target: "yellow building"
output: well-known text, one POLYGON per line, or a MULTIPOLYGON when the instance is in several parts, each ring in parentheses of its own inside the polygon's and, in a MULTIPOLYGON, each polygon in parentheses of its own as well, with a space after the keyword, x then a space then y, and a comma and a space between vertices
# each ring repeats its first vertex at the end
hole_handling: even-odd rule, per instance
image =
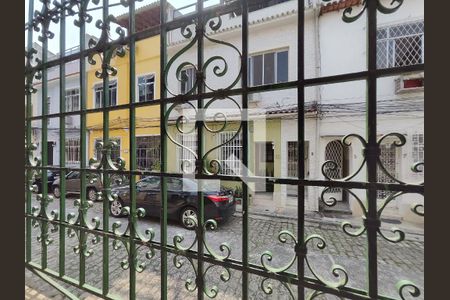
MULTIPOLYGON (((135 68, 136 78, 136 102, 151 101, 160 97, 160 36, 155 36, 136 42, 135 68)), ((159 166, 160 133, 159 120, 160 108, 158 104, 153 106, 137 107, 136 112, 136 130, 137 162, 140 169, 157 170, 159 166)), ((117 69, 117 74, 109 78, 109 93, 111 105, 121 105, 130 103, 129 51, 127 49, 125 56, 112 58, 110 65, 117 69)), ((121 156, 124 160, 128 169, 130 155, 129 142, 129 109, 111 110, 109 117, 109 132, 110 140, 116 140, 120 148, 113 152, 113 158, 121 156)), ((97 64, 88 66, 87 77, 87 109, 101 108, 102 102, 102 88, 103 81, 95 76, 95 72, 101 69, 101 63, 98 57, 93 57, 97 60, 97 64)), ((103 113, 89 113, 87 117, 88 141, 88 158, 97 157, 95 144, 103 139, 103 113)), ((136 11, 136 21, 137 31, 159 24, 159 6, 148 6, 136 11)), ((128 16, 124 15, 118 18, 120 24, 124 27, 128 27, 128 16)))

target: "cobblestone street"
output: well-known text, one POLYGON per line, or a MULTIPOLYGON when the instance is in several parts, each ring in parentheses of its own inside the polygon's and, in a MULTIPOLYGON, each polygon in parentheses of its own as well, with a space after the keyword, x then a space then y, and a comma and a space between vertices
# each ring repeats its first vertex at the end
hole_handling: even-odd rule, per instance
MULTIPOLYGON (((306 221, 306 234, 320 234, 328 244, 322 251, 316 247, 316 242, 308 244, 308 257, 315 272, 326 279, 336 281, 331 272, 332 265, 339 264, 345 268, 349 277, 348 286, 365 289, 367 283, 365 250, 366 236, 350 237, 343 232, 339 225, 318 221, 306 221)), ((397 244, 389 243, 380 237, 378 246, 379 260, 379 289, 382 294, 398 298, 394 285, 401 279, 407 279, 417 284, 423 294, 417 299, 423 299, 424 246, 422 237, 407 234, 406 240, 397 244)), ((288 263, 294 254, 293 243, 289 240, 283 244, 277 238, 280 230, 288 230, 296 234, 296 219, 287 219, 258 216, 249 214, 249 259, 251 263, 261 265, 261 254, 268 250, 272 251, 273 259, 269 264, 275 267, 288 263)), ((214 231, 209 230, 206 235, 206 242, 216 253, 220 253, 219 247, 221 243, 227 242, 231 249, 231 258, 241 260, 242 252, 242 217, 237 213, 227 222, 219 225, 218 229, 214 231)), ((156 251, 155 256, 148 261, 145 257, 145 248, 139 250, 140 261, 145 261, 147 266, 143 272, 137 274, 137 294, 139 299, 160 299, 160 253, 156 251)), ((168 255, 168 279, 169 299, 196 299, 196 292, 188 292, 185 288, 186 279, 195 279, 194 271, 186 259, 184 265, 178 270, 173 263, 173 254, 168 255)), ((110 288, 111 293, 127 300, 129 271, 121 269, 121 261, 126 258, 126 249, 114 250, 110 240, 109 259, 110 288)), ((227 283, 220 280, 221 267, 215 266, 209 270, 205 277, 207 288, 217 285, 219 292, 216 299, 239 299, 242 292, 241 278, 242 274, 238 271, 230 269, 231 278, 227 283)), ((26 299, 66 299, 58 291, 38 277, 26 270, 26 299)), ((95 252, 86 259, 86 280, 89 285, 100 288, 102 284, 102 240, 96 246, 89 242, 89 248, 95 252)), ((274 290, 272 295, 266 295, 261 289, 262 276, 249 275, 249 293, 252 299, 288 299, 285 288, 281 284, 271 281, 274 290)), ((74 247, 78 241, 76 237, 69 238, 66 233, 66 275, 78 280, 79 255, 74 253, 74 247)), ((59 244, 59 231, 50 234, 54 241, 48 248, 48 268, 58 271, 59 244)), ((168 227, 168 243, 173 245, 173 237, 181 233, 184 237, 183 246, 192 243, 195 233, 184 229, 176 223, 170 223, 168 227)), ((155 239, 160 241, 159 220, 146 218, 139 222, 141 233, 147 228, 153 228, 156 234, 155 239)), ((33 228, 33 239, 32 261, 40 264, 41 254, 41 247, 36 238, 39 234, 41 228, 33 228)), ((87 293, 65 284, 61 284, 81 299, 97 299, 87 293)), ((95 203, 89 214, 89 219, 95 216, 102 217, 102 203, 95 203)), ((127 218, 117 219, 110 217, 110 225, 119 220, 123 223, 121 229, 126 228, 127 218)), ((67 213, 76 211, 69 198, 67 206, 67 213)), ((288 270, 293 273, 297 272, 295 264, 288 270)), ((48 211, 58 207, 54 202, 48 211)), ((312 276, 310 270, 306 269, 306 276, 312 276)), ((292 291, 296 293, 295 286, 291 286, 292 291)), ((338 299, 332 297, 322 299, 338 299)), ((90 234, 88 241, 93 238, 90 234)))

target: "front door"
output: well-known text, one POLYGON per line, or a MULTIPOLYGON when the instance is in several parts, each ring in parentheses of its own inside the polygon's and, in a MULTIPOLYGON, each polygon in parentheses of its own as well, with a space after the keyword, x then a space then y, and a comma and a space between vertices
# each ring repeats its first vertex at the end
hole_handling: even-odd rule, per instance
POLYGON ((55 142, 52 141, 48 141, 47 144, 47 161, 48 161, 47 165, 52 166, 53 164, 53 154, 54 146, 55 142))
MULTIPOLYGON (((274 155, 273 142, 255 142, 255 175, 259 176, 274 177, 274 155)), ((273 192, 274 188, 273 183, 269 182, 267 180, 263 182, 256 182, 255 187, 257 192, 273 192)))

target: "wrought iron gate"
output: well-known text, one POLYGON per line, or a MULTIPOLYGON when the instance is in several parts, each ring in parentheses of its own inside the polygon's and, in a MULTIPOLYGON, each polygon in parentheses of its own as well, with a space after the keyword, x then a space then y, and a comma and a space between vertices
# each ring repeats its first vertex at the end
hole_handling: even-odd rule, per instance
MULTIPOLYGON (((272 295, 273 287, 268 281, 278 281, 285 287, 287 296, 298 299, 311 299, 327 294, 350 299, 391 299, 382 295, 378 288, 377 241, 378 235, 394 243, 404 240, 404 232, 394 229, 395 237, 387 237, 380 229, 382 213, 387 204, 406 193, 424 194, 424 183, 410 184, 397 179, 384 168, 380 159, 380 145, 387 138, 394 138, 394 146, 401 147, 406 143, 405 136, 396 132, 377 138, 377 79, 407 72, 424 70, 424 63, 377 69, 377 13, 394 13, 402 7, 403 0, 394 0, 388 7, 380 0, 363 0, 356 13, 349 8, 343 10, 343 22, 353 22, 363 16, 367 18, 367 57, 368 67, 366 71, 316 78, 305 78, 304 47, 305 30, 303 13, 298 14, 298 35, 294 37, 298 42, 297 80, 250 87, 248 81, 248 20, 250 4, 263 4, 271 1, 227 1, 222 5, 204 8, 204 1, 198 0, 193 13, 169 19, 166 13, 167 0, 160 1, 160 24, 136 33, 135 0, 123 0, 111 4, 106 0, 77 0, 56 1, 42 0, 42 7, 34 7, 35 0, 28 3, 27 43, 25 74, 26 116, 26 155, 25 160, 26 182, 26 251, 25 266, 72 298, 76 298, 71 292, 56 283, 56 279, 106 299, 117 298, 110 291, 110 255, 121 246, 125 248, 128 256, 121 264, 122 269, 129 269, 129 299, 136 299, 136 276, 146 267, 138 256, 138 250, 146 249, 146 259, 154 259, 155 252, 159 252, 161 299, 167 299, 169 254, 174 256, 173 265, 178 268, 182 266, 182 257, 190 263, 196 278, 186 280, 186 289, 197 294, 198 299, 213 298, 220 292, 216 286, 210 286, 203 280, 212 266, 224 268, 219 279, 226 283, 231 277, 230 269, 242 274, 242 299, 252 298, 248 291, 249 275, 262 276, 261 288, 264 293, 272 295), (286 266, 274 267, 271 262, 275 255, 269 252, 261 254, 261 265, 249 262, 248 183, 259 180, 242 167, 242 175, 222 175, 220 161, 210 158, 213 149, 205 149, 205 133, 217 131, 207 125, 200 112, 215 101, 231 101, 237 105, 241 119, 234 138, 241 134, 244 142, 249 140, 248 111, 249 93, 296 88, 298 100, 297 124, 299 145, 305 142, 305 88, 322 84, 346 82, 364 79, 367 83, 366 116, 366 137, 351 133, 342 139, 343 146, 350 146, 349 138, 355 138, 362 143, 364 159, 355 172, 344 178, 336 179, 327 175, 326 169, 338 167, 336 162, 326 161, 322 168, 324 180, 305 179, 304 163, 297 163, 297 178, 271 178, 272 183, 298 186, 298 222, 295 232, 281 231, 277 237, 281 243, 293 240, 292 259, 286 266), (218 179, 242 183, 242 259, 230 258, 231 248, 225 243, 221 244, 217 254, 207 243, 206 230, 218 227, 214 220, 205 220, 204 200, 198 200, 199 216, 190 220, 196 224, 194 243, 184 247, 182 235, 168 236, 167 179, 183 176, 179 173, 168 172, 167 162, 174 157, 168 157, 167 148, 171 141, 195 156, 195 178, 199 180, 218 179), (349 274, 340 265, 333 266, 331 272, 337 281, 328 280, 310 266, 308 251, 311 247, 325 248, 326 240, 318 234, 305 235, 304 208, 306 187, 323 187, 322 200, 328 206, 336 205, 336 200, 323 198, 327 190, 338 187, 353 195, 363 211, 363 226, 355 231, 351 223, 345 223, 341 228, 350 236, 366 236, 368 288, 362 290, 347 286, 349 274), (109 97, 110 77, 118 72, 111 64, 111 58, 129 53, 129 86, 136 86, 135 69, 136 41, 160 35, 160 99, 147 102, 136 101, 136 90, 130 87, 130 103, 112 106, 109 97), (160 106, 161 158, 160 171, 138 171, 136 155, 136 109, 148 106, 160 106), (65 119, 72 116, 80 116, 80 166, 76 168, 65 166, 65 149, 60 146, 59 167, 46 165, 49 155, 46 145, 48 140, 48 118, 59 118, 59 141, 65 141, 65 119), (137 223, 146 213, 136 205, 136 176, 159 175, 161 182, 160 240, 150 228, 142 233, 137 223), (227 62, 220 56, 206 57, 204 53, 205 42, 228 46, 236 50, 240 63, 240 72, 229 86, 211 87, 207 84, 206 71, 214 60, 223 61, 225 68, 214 68, 213 76, 222 77, 227 71, 227 62), (60 182, 60 200, 53 199, 46 184, 42 185, 42 191, 38 195, 32 183, 35 175, 39 175, 45 183, 48 176, 47 170, 59 171, 62 179, 71 171, 79 171, 81 184, 80 197, 75 203, 79 210, 76 214, 66 212, 66 183, 64 179, 60 182), (117 146, 109 135, 110 112, 124 108, 129 111, 130 165, 126 167, 122 159, 112 160, 111 155, 117 146), (198 135, 196 152, 179 142, 172 136, 169 125, 176 126, 179 133, 183 133, 182 125, 186 119, 181 115, 175 122, 169 117, 174 107, 181 104, 189 105, 197 112, 194 129, 198 135), (66 18, 74 15, 79 29, 80 48, 78 52, 48 59, 48 42, 54 37, 49 24, 60 24, 60 53, 65 53, 66 18), (117 196, 110 190, 114 182, 129 179, 131 206, 124 208, 129 224, 122 230, 119 223, 110 224, 109 205, 117 196), (211 38, 205 32, 209 30, 216 31, 222 27, 221 16, 232 12, 242 16, 242 46, 240 50, 231 44, 211 38), (66 111, 65 96, 65 64, 79 59, 80 77, 80 111, 66 111), (87 114, 91 112, 101 112, 103 117, 103 141, 97 145, 102 156, 88 161, 86 127, 87 114), (103 83, 102 108, 87 109, 86 58, 89 64, 101 64, 101 70, 96 75, 103 83), (86 262, 93 254, 91 245, 102 244, 102 287, 94 287, 86 283, 86 262), (47 100, 48 69, 59 65, 60 79, 59 112, 49 112, 47 100), (103 186, 97 197, 102 201, 103 215, 89 220, 88 216, 92 203, 88 198, 86 187, 100 178, 95 174, 101 174, 103 186), (129 7, 128 34, 122 29, 117 30, 118 39, 111 40, 111 24, 117 21, 110 14, 110 8, 119 5, 129 7), (66 274, 66 241, 76 237, 77 243, 73 250, 79 257, 79 275, 75 277, 66 274), (169 59, 167 52, 168 32, 177 30, 190 42, 184 49, 169 59), (181 74, 187 66, 195 69, 195 81, 192 88, 182 95, 169 90, 168 81, 175 80, 185 83, 190 80, 181 74), (49 234, 58 232, 59 266, 57 271, 48 267, 48 247, 53 241, 49 234), (32 95, 36 92, 34 81, 38 79, 42 82, 42 116, 32 116, 32 95), (32 125, 36 121, 42 121, 41 157, 36 159, 32 125), (40 262, 32 261, 32 228, 39 228, 40 262), (189 48, 196 49, 197 57, 196 62, 184 62, 175 66, 175 59, 189 48), (101 34, 98 40, 86 41, 86 26, 94 20, 101 34), (38 32, 42 48, 42 57, 36 57, 37 51, 33 47, 33 31, 38 32), (377 203, 378 190, 391 191, 380 207, 377 203), (394 183, 378 183, 378 171, 384 172, 394 183), (364 166, 367 172, 365 181, 353 180, 364 166), (92 20, 90 12, 97 9, 102 11, 102 19, 92 20), (353 193, 352 189, 365 189, 365 201, 353 193), (51 202, 59 202, 59 209, 48 211, 51 202), (175 70, 176 78, 167 78, 171 70, 175 70), (39 201, 39 206, 32 206, 33 196, 39 201), (293 273, 288 269, 295 264, 297 272, 293 273), (234 97, 241 97, 242 104, 236 103, 234 97), (167 243, 168 238, 174 238, 173 245, 167 243)), ((414 298, 421 294, 413 282, 400 280, 397 285, 399 297, 403 299, 408 291, 414 298)), ((248 144, 243 142, 241 159, 244 167, 249 165, 248 144)), ((411 208, 417 215, 424 216, 423 205, 418 204, 411 208)), ((304 162, 304 147, 297 147, 298 162, 304 162)), ((297 12, 305 11, 305 1, 298 1, 297 12)), ((412 166, 416 173, 423 169, 423 161, 412 166)), ((187 171, 191 166, 191 160, 185 160, 181 169, 187 171)), ((198 199, 203 199, 203 192, 199 188, 198 199)))

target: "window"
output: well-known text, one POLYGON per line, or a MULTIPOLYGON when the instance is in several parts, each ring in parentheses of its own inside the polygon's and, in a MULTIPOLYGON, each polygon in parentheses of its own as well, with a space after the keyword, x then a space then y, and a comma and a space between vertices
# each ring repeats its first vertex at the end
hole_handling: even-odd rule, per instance
MULTIPOLYGON (((262 3, 257 3, 262 1, 254 0, 249 0, 248 3, 248 11, 251 12, 282 3, 289 1, 291 0, 270 0, 266 2, 262 3)), ((232 13, 232 17, 239 16, 242 14, 240 10, 240 9, 232 13)), ((225 3, 229 2, 233 2, 235 0, 225 0, 225 3)))
POLYGON ((195 69, 191 67, 183 70, 182 70, 180 75, 182 80, 181 82, 180 91, 181 94, 186 94, 193 89, 196 79, 195 69))
POLYGON ((229 175, 241 175, 242 170, 241 169, 242 161, 241 163, 242 155, 242 133, 238 134, 237 136, 233 138, 237 131, 227 131, 225 132, 220 132, 218 139, 218 145, 223 144, 229 141, 228 143, 220 147, 219 155, 219 159, 221 166, 221 170, 220 174, 229 175))
POLYGON ((256 86, 264 84, 268 84, 279 83, 288 81, 288 50, 278 51, 263 54, 255 55, 249 57, 249 75, 248 81, 250 86, 256 86))
POLYGON ((424 63, 424 21, 418 21, 420 22, 409 23, 382 28, 378 29, 377 34, 377 64, 378 68, 384 68, 406 66, 424 63))
MULTIPOLYGON (((120 139, 118 138, 112 138, 109 140, 117 142, 118 147, 112 149, 111 153, 111 157, 112 161, 116 161, 120 156, 120 147, 121 149, 120 139)), ((102 142, 102 139, 96 139, 95 142, 94 146, 95 148, 95 157, 98 161, 99 160, 102 158, 102 154, 100 150, 97 147, 97 143, 102 142)))
POLYGON ((79 110, 80 108, 80 100, 79 89, 77 88, 73 89, 66 90, 65 94, 66 112, 70 112, 79 110))
POLYGON ((137 183, 137 187, 140 191, 155 190, 159 190, 160 188, 160 181, 158 177, 146 177, 137 183))
POLYGON ((146 136, 144 137, 136 137, 136 151, 137 165, 138 169, 151 170, 160 170, 160 136, 146 136))
POLYGON ((65 145, 65 153, 66 163, 79 163, 80 159, 80 139, 78 138, 70 138, 66 140, 65 145))
MULTIPOLYGON (((178 171, 182 172, 182 165, 186 173, 193 173, 195 170, 195 156, 189 151, 181 147, 178 147, 178 171)), ((197 153, 197 133, 191 133, 189 134, 178 134, 177 138, 178 142, 190 149, 196 153, 197 153)))
POLYGON ((147 101, 154 100, 154 89, 155 79, 154 75, 144 75, 146 76, 142 76, 138 77, 138 96, 139 102, 143 102, 147 101))
POLYGON ((414 134, 412 135, 412 139, 413 153, 412 151, 413 161, 414 163, 419 162, 424 162, 424 134, 414 134))
POLYGON ((51 97, 48 96, 47 98, 46 109, 46 113, 47 115, 51 113, 51 97))
MULTIPOLYGON (((387 141, 380 145, 380 159, 385 169, 391 174, 395 177, 397 176, 397 171, 396 146, 392 145, 392 141, 387 141)), ((377 170, 377 181, 381 183, 396 183, 389 176, 378 167, 377 170)), ((377 191, 377 195, 379 199, 384 199, 393 192, 382 190, 377 191)))
POLYGON ((68 179, 76 179, 80 178, 80 173, 77 171, 73 171, 69 173, 68 173, 66 177, 68 179))
MULTIPOLYGON (((95 104, 94 108, 101 108, 103 105, 103 86, 102 84, 98 84, 94 86, 95 94, 95 104)), ((109 84, 109 92, 110 106, 114 106, 117 105, 117 81, 111 81, 109 84)))
MULTIPOLYGON (((288 169, 288 177, 297 177, 298 157, 298 142, 296 141, 288 141, 287 143, 288 157, 288 161, 287 165, 288 169)), ((309 147, 309 141, 305 141, 304 148, 304 152, 305 158, 304 156, 305 172, 305 176, 309 176, 309 161, 308 157, 309 147)))

